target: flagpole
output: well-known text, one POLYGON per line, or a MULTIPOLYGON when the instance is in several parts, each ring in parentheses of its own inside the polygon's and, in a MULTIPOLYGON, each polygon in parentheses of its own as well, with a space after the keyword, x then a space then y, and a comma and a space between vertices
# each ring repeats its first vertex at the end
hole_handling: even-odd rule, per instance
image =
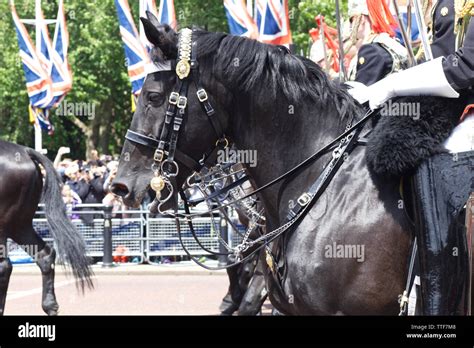
POLYGON ((251 0, 247 0, 247 8, 248 12, 252 18, 254 18, 253 9, 253 1, 251 0))
POLYGON ((340 4, 339 0, 336 0, 335 4, 336 6, 336 16, 337 28, 339 43, 339 59, 340 69, 339 73, 340 81, 344 82, 347 81, 347 75, 344 63, 345 54, 344 49, 343 39, 342 32, 342 26, 341 17, 340 4))
POLYGON ((320 16, 320 26, 321 30, 320 31, 321 39, 323 47, 323 51, 325 64, 325 70, 328 76, 330 74, 330 70, 329 61, 327 53, 326 41, 324 23, 324 18, 321 13, 320 16))
MULTIPOLYGON (((35 38, 36 48, 36 52, 39 56, 41 48, 41 26, 51 24, 56 22, 56 20, 45 20, 42 16, 41 0, 35 0, 35 19, 22 19, 21 21, 22 23, 35 26, 35 31, 36 35, 35 38)), ((42 138, 42 130, 35 114, 34 133, 35 131, 35 150, 41 153, 46 154, 48 150, 43 149, 42 138)), ((13 0, 11 2, 13 5, 13 0)))
MULTIPOLYGON (((42 23, 40 23, 41 11, 41 0, 35 0, 35 21, 36 37, 35 35, 36 43, 36 53, 40 55, 41 39, 41 27, 42 23)), ((42 133, 42 129, 36 116, 35 119, 34 127, 35 137, 35 150, 43 154, 42 133)))
MULTIPOLYGON (((139 0, 139 18, 140 16, 144 16, 147 17, 144 14, 146 7, 144 3, 144 0, 139 0)), ((140 38, 141 40, 144 35, 144 30, 143 25, 141 22, 141 20, 139 20, 139 32, 140 38)))

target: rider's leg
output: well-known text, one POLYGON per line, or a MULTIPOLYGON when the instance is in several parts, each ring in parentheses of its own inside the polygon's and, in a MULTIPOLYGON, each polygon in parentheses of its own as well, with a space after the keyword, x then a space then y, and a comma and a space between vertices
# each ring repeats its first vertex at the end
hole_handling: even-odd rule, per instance
POLYGON ((465 286, 468 264, 464 224, 460 216, 471 191, 474 190, 474 151, 468 152, 436 155, 428 160, 419 167, 413 179, 414 195, 417 211, 417 235, 420 265, 423 315, 451 315, 455 314, 465 286))

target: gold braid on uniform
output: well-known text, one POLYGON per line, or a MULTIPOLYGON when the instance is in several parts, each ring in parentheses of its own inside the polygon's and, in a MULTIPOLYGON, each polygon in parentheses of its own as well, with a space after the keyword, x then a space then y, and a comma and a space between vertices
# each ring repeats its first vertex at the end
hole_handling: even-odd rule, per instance
MULTIPOLYGON (((424 0, 422 4, 422 8, 423 14, 425 18, 425 22, 428 30, 428 34, 427 32, 429 38, 430 44, 432 43, 433 29, 433 21, 434 9, 434 5, 432 0, 424 0)), ((417 52, 415 56, 415 61, 419 62, 425 59, 425 53, 423 45, 420 45, 417 52)))
POLYGON ((431 28, 432 24, 432 17, 430 14, 430 12, 433 6, 432 0, 424 0, 422 4, 422 8, 423 14, 425 17, 426 26, 429 28, 431 28))
POLYGON ((344 48, 346 54, 350 49, 350 48, 356 44, 358 39, 358 33, 362 19, 362 15, 357 15, 353 17, 351 33, 348 40, 349 44, 344 48))
POLYGON ((455 0, 455 12, 457 17, 459 18, 464 17, 468 15, 474 15, 474 0, 455 0))
POLYGON ((474 0, 455 0, 455 33, 458 34, 463 26, 464 19, 467 17, 473 16, 474 14, 474 0))

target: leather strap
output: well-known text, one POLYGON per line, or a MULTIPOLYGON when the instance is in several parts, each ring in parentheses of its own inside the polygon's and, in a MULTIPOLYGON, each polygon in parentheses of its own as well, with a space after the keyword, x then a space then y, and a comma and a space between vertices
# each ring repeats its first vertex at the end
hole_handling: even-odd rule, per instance
POLYGON ((205 201, 206 200, 212 200, 220 195, 224 194, 233 189, 239 186, 250 179, 250 177, 246 175, 235 181, 221 189, 213 192, 213 193, 203 198, 192 200, 188 200, 188 203, 195 205, 199 204, 205 201))
POLYGON ((136 132, 129 129, 126 134, 125 138, 130 141, 152 148, 157 148, 159 143, 159 141, 154 138, 146 136, 136 132))

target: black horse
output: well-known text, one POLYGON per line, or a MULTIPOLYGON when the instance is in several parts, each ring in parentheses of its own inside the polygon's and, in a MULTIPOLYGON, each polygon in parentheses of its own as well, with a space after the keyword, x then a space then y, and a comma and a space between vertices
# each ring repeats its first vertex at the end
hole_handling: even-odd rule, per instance
POLYGON ((45 205, 45 211, 50 230, 58 249, 59 255, 72 269, 74 275, 83 291, 85 286, 92 286, 91 278, 92 274, 86 255, 85 243, 68 218, 66 213, 61 194, 61 180, 51 162, 44 156, 29 148, 6 142, 0 140, 0 247, 3 251, 0 255, 0 314, 4 313, 7 290, 12 269, 12 265, 7 254, 7 238, 10 238, 24 248, 34 259, 41 270, 43 280, 42 309, 49 315, 56 315, 59 309, 54 290, 55 262, 56 254, 55 250, 47 245, 35 231, 31 223, 41 198, 45 205))
MULTIPOLYGON (((277 309, 286 314, 390 314, 398 314, 397 297, 404 289, 407 273, 407 262, 411 239, 410 223, 400 206, 399 179, 382 179, 371 176, 365 161, 365 147, 358 147, 345 162, 322 196, 292 233, 285 235, 283 259, 287 271, 280 288, 273 276, 267 273, 270 300, 277 309), (360 256, 338 256, 337 250, 362 250, 360 256)), ((246 38, 195 30, 193 34, 193 50, 198 63, 200 84, 205 89, 228 139, 240 149, 256 151, 258 155, 258 166, 247 168, 258 188, 294 167, 342 133, 351 118, 361 115, 361 108, 343 88, 330 81, 319 67, 305 58, 292 55, 283 47, 267 45, 246 38)), ((164 126, 167 101, 178 79, 174 71, 160 71, 147 76, 131 126, 132 131, 154 138, 159 137, 164 126)), ((154 150, 126 139, 118 172, 112 190, 123 198, 127 205, 138 206, 154 175, 152 169, 154 150)), ((288 211, 289 202, 301 196, 316 179, 330 156, 329 154, 283 184, 274 185, 261 193, 260 199, 264 206, 268 232, 283 224, 288 211)), ((214 147, 218 138, 196 96, 197 88, 191 82, 188 90, 187 111, 177 145, 178 150, 196 161, 214 147)), ((153 17, 142 19, 148 39, 155 47, 155 62, 177 59, 177 34, 168 26, 159 24, 153 17)), ((192 172, 186 164, 178 160, 179 171, 174 184, 176 190, 192 172)))

